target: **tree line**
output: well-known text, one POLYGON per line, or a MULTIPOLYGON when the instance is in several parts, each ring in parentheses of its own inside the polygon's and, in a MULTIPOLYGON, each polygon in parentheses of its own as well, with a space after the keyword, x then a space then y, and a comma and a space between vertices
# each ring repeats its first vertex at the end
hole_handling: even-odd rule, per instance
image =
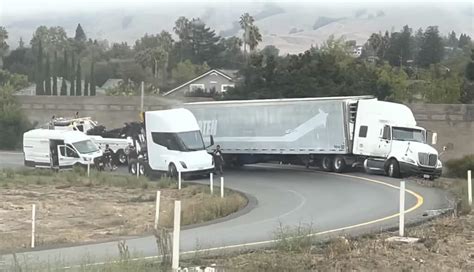
MULTIPOLYGON (((471 39, 467 34, 451 32, 445 36, 441 35, 437 27, 432 26, 414 31, 407 25, 399 31, 372 33, 363 46, 361 56, 354 57, 355 42, 332 37, 320 46, 310 48, 304 53, 293 55, 280 55, 277 47, 270 46, 257 50, 262 37, 253 17, 246 12, 240 17, 241 37, 221 37, 211 28, 198 18, 179 17, 175 22, 172 33, 165 31, 155 34, 146 34, 131 45, 125 42, 117 43, 87 39, 84 31, 79 24, 74 37, 69 38, 62 27, 37 27, 28 48, 21 39, 17 49, 9 51, 4 39, 0 41, 0 55, 3 51, 4 68, 10 72, 26 75, 30 81, 36 82, 37 94, 54 95, 94 95, 96 86, 100 86, 109 78, 123 78, 123 84, 107 93, 114 95, 137 95, 139 81, 146 81, 146 91, 152 93, 164 92, 213 68, 238 70, 243 80, 221 98, 227 99, 271 98, 371 94, 382 99, 405 102, 452 103, 471 103, 473 95, 472 72, 471 39), (58 77, 66 79, 58 86, 58 77)), ((0 32, 0 38, 8 34, 4 28, 0 32)))

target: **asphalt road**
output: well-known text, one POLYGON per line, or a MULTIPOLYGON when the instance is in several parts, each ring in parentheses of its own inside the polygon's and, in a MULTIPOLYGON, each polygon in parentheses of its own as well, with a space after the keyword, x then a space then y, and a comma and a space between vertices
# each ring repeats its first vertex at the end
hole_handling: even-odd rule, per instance
MULTIPOLYGON (((399 197, 399 180, 359 173, 343 175, 322 172, 296 167, 262 165, 245 167, 239 170, 225 172, 225 186, 245 193, 255 198, 257 202, 249 212, 235 218, 226 221, 181 231, 181 252, 191 252, 197 250, 212 249, 216 251, 227 249, 240 249, 264 245, 275 237, 274 233, 280 225, 286 226, 311 225, 314 232, 321 236, 348 234, 354 234, 396 226, 398 221, 399 197)), ((65 266, 114 260, 118 255, 117 242, 94 244, 57 249, 39 250, 17 254, 17 258, 30 265, 38 263, 62 264, 65 266)), ((443 191, 432 188, 421 187, 415 184, 407 183, 407 188, 414 194, 406 193, 406 210, 411 210, 406 216, 407 222, 423 219, 423 213, 427 210, 444 208, 448 207, 447 194, 443 191)), ((130 251, 140 256, 157 256, 157 249, 154 236, 126 240, 130 251)), ((23 162, 22 154, 0 153, 0 167, 17 166, 23 162)), ((7 264, 13 260, 11 254, 0 257, 7 264)), ((207 183, 206 179, 197 181, 207 183)))

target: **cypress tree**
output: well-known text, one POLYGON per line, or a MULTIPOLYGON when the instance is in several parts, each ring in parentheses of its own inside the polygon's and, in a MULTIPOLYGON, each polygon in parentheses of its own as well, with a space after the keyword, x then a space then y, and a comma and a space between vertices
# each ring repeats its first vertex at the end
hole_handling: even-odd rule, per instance
POLYGON ((72 54, 72 63, 71 68, 72 68, 70 72, 70 96, 75 96, 75 83, 74 79, 75 75, 75 57, 73 52, 72 54))
POLYGON ((82 89, 81 84, 82 86, 81 77, 81 69, 80 62, 79 60, 77 64, 76 79, 76 93, 75 91, 76 96, 81 96, 82 89))
POLYGON ((68 77, 68 55, 66 49, 64 52, 64 61, 62 75, 63 73, 62 81, 61 90, 60 94, 63 96, 67 96, 67 87, 66 80, 68 77))
POLYGON ((49 54, 46 55, 45 73, 45 89, 44 94, 47 95, 51 95, 51 76, 50 61, 49 54))
POLYGON ((83 96, 89 96, 89 83, 88 78, 85 78, 84 89, 83 96))
POLYGON ((43 81, 44 83, 43 77, 43 73, 42 69, 43 69, 42 65, 43 53, 42 42, 40 38, 38 48, 37 62, 36 69, 36 95, 42 95, 44 94, 44 90, 43 81))
POLYGON ((58 66, 57 51, 55 51, 54 56, 53 73, 53 81, 52 94, 53 96, 57 96, 58 95, 57 80, 58 66))
POLYGON ((94 73, 94 64, 92 61, 91 66, 90 83, 90 96, 95 96, 96 94, 96 89, 94 73))

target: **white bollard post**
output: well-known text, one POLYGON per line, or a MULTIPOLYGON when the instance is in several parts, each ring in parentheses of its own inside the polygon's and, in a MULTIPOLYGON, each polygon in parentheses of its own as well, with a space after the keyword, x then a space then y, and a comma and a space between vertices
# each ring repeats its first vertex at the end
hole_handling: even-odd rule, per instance
POLYGON ((173 242, 173 249, 172 260, 172 269, 173 271, 177 271, 179 267, 179 263, 180 241, 180 229, 181 205, 181 201, 175 201, 174 212, 174 221, 173 242))
POLYGON ((221 198, 224 198, 224 177, 221 176, 220 188, 221 198))
POLYGON ((467 174, 468 178, 468 201, 470 206, 471 206, 473 201, 472 198, 472 183, 471 170, 468 170, 467 174))
POLYGON ((137 180, 139 178, 140 172, 140 165, 138 161, 137 160, 136 167, 136 172, 137 180))
POLYGON ((212 196, 213 192, 213 186, 214 188, 213 181, 213 173, 210 173, 210 191, 212 196))
POLYGON ((32 204, 32 225, 31 242, 31 248, 34 248, 35 246, 35 225, 36 209, 36 205, 34 204, 32 204))
POLYGON ((181 190, 182 176, 181 171, 178 171, 178 189, 181 190))
POLYGON ((91 157, 88 161, 87 170, 87 175, 89 179, 90 177, 90 165, 92 160, 91 157))
POLYGON ((156 195, 156 199, 155 216, 155 220, 154 227, 156 231, 158 228, 159 218, 160 204, 160 200, 161 192, 159 191, 157 191, 156 195))
POLYGON ((399 236, 402 237, 404 236, 404 232, 405 206, 405 181, 401 181, 400 184, 400 209, 399 214, 400 212, 399 219, 399 236))

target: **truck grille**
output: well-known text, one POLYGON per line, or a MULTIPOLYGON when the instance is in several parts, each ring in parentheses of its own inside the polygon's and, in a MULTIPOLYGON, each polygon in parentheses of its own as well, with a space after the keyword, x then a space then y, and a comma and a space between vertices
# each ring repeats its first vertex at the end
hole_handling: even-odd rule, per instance
POLYGON ((426 166, 435 167, 437 163, 437 155, 435 154, 424 153, 420 152, 419 155, 419 161, 420 165, 426 166))

